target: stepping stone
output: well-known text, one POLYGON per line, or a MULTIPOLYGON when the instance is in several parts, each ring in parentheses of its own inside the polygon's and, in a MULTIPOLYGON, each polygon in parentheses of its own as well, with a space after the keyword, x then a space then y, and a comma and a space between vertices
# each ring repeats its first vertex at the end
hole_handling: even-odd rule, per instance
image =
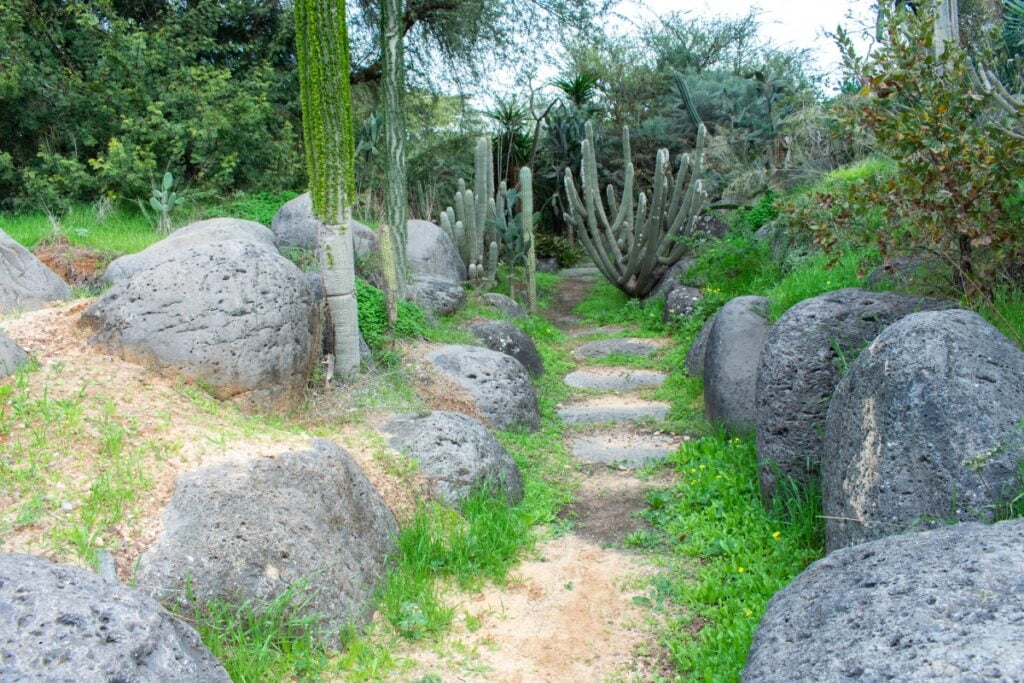
POLYGON ((603 358, 615 354, 622 354, 638 356, 644 356, 652 354, 662 348, 662 343, 657 340, 626 338, 613 338, 590 342, 578 347, 573 353, 574 357, 581 359, 603 358))
POLYGON ((619 334, 624 332, 626 328, 622 326, 616 326, 605 326, 594 328, 587 328, 573 331, 569 333, 569 336, 574 337, 580 337, 591 336, 601 334, 619 334))
POLYGON ((576 268, 569 268, 560 270, 558 274, 565 277, 598 277, 601 275, 600 270, 596 267, 578 267, 576 268))
POLYGON ((571 315, 562 315, 554 318, 553 322, 556 326, 573 327, 577 327, 585 321, 582 317, 571 315))
POLYGON ((570 387, 582 389, 591 389, 607 391, 628 391, 641 388, 659 387, 667 378, 663 373, 646 370, 636 370, 625 368, 590 368, 592 369, 574 371, 564 378, 564 382, 570 387))
POLYGON ((630 467, 639 467, 665 459, 678 448, 682 439, 675 436, 631 433, 626 431, 592 435, 583 435, 571 437, 568 444, 571 453, 579 460, 585 463, 611 465, 624 465, 630 467))
POLYGON ((604 422, 627 422, 647 419, 662 420, 667 416, 670 407, 667 403, 648 401, 630 397, 609 396, 597 398, 581 403, 560 407, 557 411, 558 416, 567 424, 580 424, 604 422))

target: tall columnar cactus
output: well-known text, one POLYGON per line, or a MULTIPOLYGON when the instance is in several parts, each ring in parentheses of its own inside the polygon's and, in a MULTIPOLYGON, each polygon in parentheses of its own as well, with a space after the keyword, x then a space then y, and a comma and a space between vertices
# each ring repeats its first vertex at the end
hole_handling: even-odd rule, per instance
POLYGON ((528 309, 532 314, 537 312, 536 261, 536 256, 533 225, 533 206, 532 173, 529 167, 521 167, 519 175, 519 191, 521 207, 520 218, 523 240, 526 247, 526 272, 528 309))
POLYGON ((496 254, 498 237, 494 223, 494 216, 489 207, 495 196, 493 154, 490 138, 483 137, 478 140, 474 157, 474 189, 467 188, 465 181, 460 178, 454 200, 454 207, 448 207, 441 215, 441 224, 457 246, 467 268, 468 276, 471 281, 493 283, 495 279, 498 257, 491 257, 492 252, 496 254))
POLYGON ((633 199, 634 168, 632 163, 628 127, 623 127, 623 157, 627 163, 621 204, 612 185, 606 186, 607 212, 600 195, 592 125, 588 122, 586 126, 586 138, 582 143, 581 181, 582 195, 578 192, 570 168, 565 171, 565 187, 570 200, 570 210, 564 218, 574 225, 589 255, 600 270, 614 285, 629 296, 639 298, 648 295, 665 272, 685 254, 686 244, 680 239, 693 233, 695 219, 707 201, 700 179, 706 133, 704 125, 699 125, 694 153, 681 155, 677 174, 673 174, 668 149, 658 150, 651 197, 641 192, 633 199))
POLYGON ((304 138, 313 212, 324 227, 319 242, 319 257, 328 308, 334 332, 334 371, 343 379, 352 378, 359 370, 359 334, 354 282, 354 257, 350 201, 355 195, 354 156, 355 143, 349 85, 349 55, 344 1, 340 0, 295 0, 296 41, 304 138))
POLYGON ((385 222, 392 227, 394 240, 392 245, 398 298, 404 297, 406 267, 405 260, 407 238, 408 190, 405 147, 405 110, 404 106, 405 76, 403 25, 403 0, 382 0, 380 4, 380 33, 382 76, 382 103, 386 152, 384 158, 385 180, 385 222))

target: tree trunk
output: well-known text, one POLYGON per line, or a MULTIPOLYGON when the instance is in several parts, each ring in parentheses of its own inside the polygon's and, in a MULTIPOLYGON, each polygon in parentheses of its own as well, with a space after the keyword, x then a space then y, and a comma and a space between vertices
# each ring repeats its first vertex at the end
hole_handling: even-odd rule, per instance
POLYGON ((936 8, 937 14, 935 28, 935 46, 936 56, 942 57, 947 40, 959 44, 959 15, 958 0, 940 0, 936 8))
POLYGON ((404 298, 406 275, 406 259, 408 195, 405 146, 405 120, 404 97, 405 83, 403 7, 403 0, 384 0, 380 3, 381 19, 380 34, 382 67, 383 113, 386 152, 384 160, 385 172, 385 222, 393 229, 394 263, 397 270, 398 298, 404 298))

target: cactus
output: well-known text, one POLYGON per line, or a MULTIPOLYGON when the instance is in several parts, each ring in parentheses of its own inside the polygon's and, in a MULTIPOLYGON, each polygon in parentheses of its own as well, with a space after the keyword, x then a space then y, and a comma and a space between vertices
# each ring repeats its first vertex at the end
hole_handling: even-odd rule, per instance
POLYGON ((570 210, 564 217, 574 226, 590 257, 608 280, 630 297, 640 298, 648 295, 669 267, 684 255, 687 246, 681 238, 692 234, 695 219, 704 206, 706 196, 700 179, 706 130, 702 123, 698 127, 694 154, 681 154, 678 174, 673 177, 668 149, 662 149, 657 152, 651 199, 641 191, 633 200, 634 168, 632 162, 628 127, 623 127, 623 157, 627 162, 621 205, 613 185, 606 186, 607 212, 600 196, 592 124, 587 122, 585 139, 582 143, 581 181, 582 195, 578 191, 570 168, 566 170, 564 183, 570 202, 570 210))
POLYGON ((528 310, 532 314, 537 313, 536 262, 536 257, 533 227, 533 208, 532 173, 529 167, 521 167, 519 175, 519 190, 521 206, 520 221, 524 244, 526 248, 526 262, 525 269, 526 273, 528 310))
POLYGON ((397 256, 398 244, 393 230, 389 224, 381 223, 379 230, 381 263, 383 279, 386 311, 389 328, 393 332, 397 323, 398 313, 398 299, 401 294, 397 256))
POLYGON ((493 152, 490 139, 482 136, 477 143, 474 155, 474 187, 470 190, 463 179, 459 180, 453 206, 448 207, 441 215, 441 225, 455 243, 466 266, 471 281, 493 283, 496 275, 497 257, 490 257, 497 247, 498 236, 494 223, 494 216, 489 207, 495 195, 493 161, 493 152))
POLYGON ((160 234, 169 234, 172 229, 170 217, 171 212, 185 200, 172 190, 173 184, 173 175, 168 171, 163 176, 161 188, 153 188, 150 204, 157 213, 157 229, 160 234))

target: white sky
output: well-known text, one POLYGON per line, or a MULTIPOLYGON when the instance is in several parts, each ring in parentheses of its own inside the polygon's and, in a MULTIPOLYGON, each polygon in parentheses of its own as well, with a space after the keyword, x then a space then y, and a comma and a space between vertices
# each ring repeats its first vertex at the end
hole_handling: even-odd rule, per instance
MULTIPOLYGON (((853 33, 864 27, 874 25, 874 3, 869 0, 763 0, 757 3, 746 0, 625 0, 616 6, 616 11, 636 21, 647 21, 670 11, 681 11, 710 16, 744 16, 751 8, 759 8, 763 35, 782 48, 813 48, 817 62, 824 72, 835 72, 839 62, 838 52, 831 40, 824 36, 825 31, 834 32, 837 25, 842 24, 853 33)), ((858 41, 858 48, 864 50, 865 41, 858 41)))

